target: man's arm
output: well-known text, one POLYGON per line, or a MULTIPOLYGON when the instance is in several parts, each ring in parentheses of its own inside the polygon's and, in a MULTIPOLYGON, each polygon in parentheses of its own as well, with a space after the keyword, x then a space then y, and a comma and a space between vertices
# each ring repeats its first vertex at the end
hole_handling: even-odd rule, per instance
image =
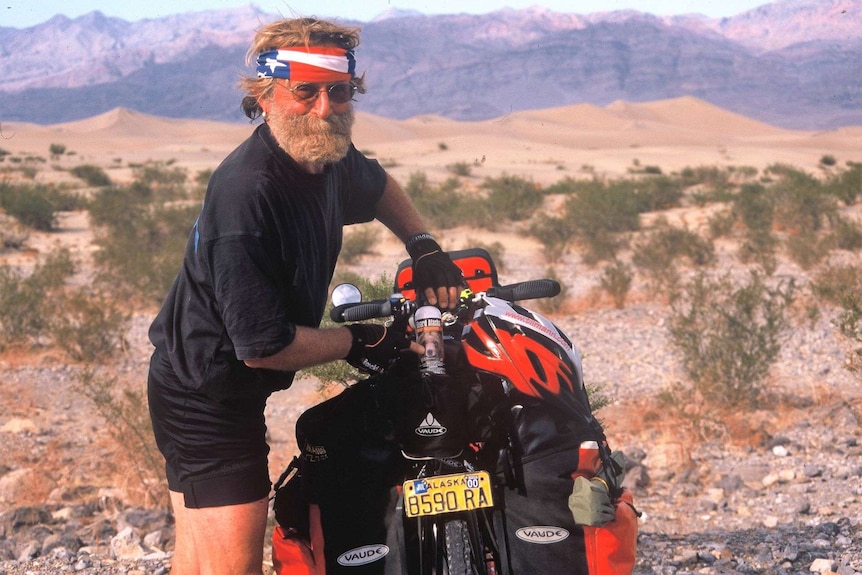
POLYGON ((382 195, 377 204, 376 213, 376 219, 382 223, 396 235, 402 242, 406 242, 413 235, 428 231, 422 217, 404 190, 391 176, 387 174, 386 186, 382 195))
POLYGON ((352 341, 352 336, 349 330, 344 327, 325 329, 316 329, 307 327, 297 326, 294 340, 287 346, 280 351, 268 357, 244 360, 244 364, 252 368, 262 368, 283 371, 295 371, 344 358, 351 349, 352 341))
MULTIPOLYGON (((280 351, 268 357, 244 360, 244 364, 252 368, 262 368, 283 371, 294 371, 337 360, 346 358, 353 348, 355 342, 353 332, 345 327, 319 329, 297 326, 294 340, 287 346, 280 351)), ((415 353, 424 353, 424 348, 412 340, 409 344, 409 350, 415 353)), ((395 352, 385 346, 381 346, 380 352, 386 357, 395 352)), ((363 356, 368 352, 362 352, 363 356)))
POLYGON ((428 304, 437 305, 442 309, 452 309, 457 305, 461 273, 428 232, 422 217, 409 197, 395 180, 387 173, 387 182, 383 193, 377 204, 376 218, 406 244, 407 249, 414 261, 414 277, 417 284, 426 283, 424 291, 428 304), (422 235, 425 241, 413 243, 411 239, 418 239, 422 235), (424 269, 420 271, 417 264, 421 258, 424 269), (411 245, 419 246, 419 250, 411 250, 411 245), (429 265, 435 269, 428 270, 429 265))

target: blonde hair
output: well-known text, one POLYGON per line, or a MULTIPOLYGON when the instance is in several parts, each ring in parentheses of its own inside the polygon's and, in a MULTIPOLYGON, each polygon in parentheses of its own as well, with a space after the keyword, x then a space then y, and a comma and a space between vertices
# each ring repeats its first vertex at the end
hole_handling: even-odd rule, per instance
MULTIPOLYGON (((360 42, 360 29, 344 27, 325 20, 309 17, 307 18, 287 19, 276 21, 266 25, 257 31, 247 55, 247 64, 254 65, 259 54, 266 51, 287 47, 306 46, 333 46, 350 50, 356 49, 360 42)), ((246 93, 242 101, 242 108, 246 116, 253 120, 261 116, 262 112, 259 101, 270 96, 274 86, 274 78, 243 77, 240 82, 240 86, 246 93)), ((359 93, 365 93, 364 76, 354 78, 351 82, 356 86, 359 93)))

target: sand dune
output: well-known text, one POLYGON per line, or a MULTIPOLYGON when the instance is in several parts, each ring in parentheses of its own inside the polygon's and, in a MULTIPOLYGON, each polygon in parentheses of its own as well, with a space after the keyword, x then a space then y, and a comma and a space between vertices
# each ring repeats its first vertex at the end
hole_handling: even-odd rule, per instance
MULTIPOLYGON (((815 170, 822 155, 830 154, 840 161, 862 161, 862 126, 823 132, 805 132, 780 129, 725 110, 696 98, 686 97, 645 103, 615 102, 603 108, 586 104, 515 113, 482 122, 458 122, 437 116, 420 116, 401 121, 363 113, 359 103, 354 138, 357 147, 385 161, 396 177, 405 178, 420 169, 433 178, 447 177, 447 166, 456 163, 475 164, 474 176, 495 176, 505 173, 525 175, 545 184, 582 173, 596 173, 614 176, 626 173, 633 163, 657 165, 668 172, 695 165, 748 165, 762 168, 777 161, 815 170)), ((49 126, 13 122, 1 124, 2 148, 14 154, 46 157, 50 144, 61 143, 76 156, 73 160, 103 163, 107 166, 151 160, 172 161, 194 170, 212 168, 252 130, 254 126, 197 120, 160 118, 120 108, 88 119, 49 126)))

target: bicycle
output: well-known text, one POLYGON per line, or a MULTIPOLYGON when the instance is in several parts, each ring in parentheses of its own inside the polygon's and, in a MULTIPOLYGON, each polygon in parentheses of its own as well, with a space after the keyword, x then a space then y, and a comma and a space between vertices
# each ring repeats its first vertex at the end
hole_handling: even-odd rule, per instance
MULTIPOLYGON (((602 428, 592 415, 584 387, 580 357, 569 339, 552 321, 514 302, 559 294, 560 285, 554 280, 536 280, 500 287, 490 254, 477 248, 449 254, 463 270, 467 288, 462 293, 457 311, 442 316, 446 364, 445 373, 420 375, 418 361, 398 361, 387 373, 358 383, 338 397, 307 411, 297 425, 297 438, 306 460, 305 470, 314 493, 303 493, 320 514, 308 529, 327 533, 313 548, 317 564, 325 563, 327 573, 361 573, 391 575, 493 575, 516 572, 522 541, 552 543, 541 525, 522 525, 519 531, 509 528, 518 521, 511 510, 520 504, 510 490, 526 491, 525 457, 534 453, 529 427, 536 413, 571 429, 545 439, 561 453, 574 447, 576 460, 584 440, 596 446, 587 473, 594 473, 599 464, 612 465, 602 428)), ((415 314, 423 303, 412 288, 412 270, 408 259, 398 267, 393 294, 384 300, 364 303, 356 292, 339 286, 333 293, 332 319, 338 322, 390 318, 396 330, 416 330, 415 314)), ((575 530, 570 519, 558 532, 575 530)), ((542 555, 537 549, 528 549, 529 555, 542 555)), ((608 486, 619 495, 619 485, 608 486)))

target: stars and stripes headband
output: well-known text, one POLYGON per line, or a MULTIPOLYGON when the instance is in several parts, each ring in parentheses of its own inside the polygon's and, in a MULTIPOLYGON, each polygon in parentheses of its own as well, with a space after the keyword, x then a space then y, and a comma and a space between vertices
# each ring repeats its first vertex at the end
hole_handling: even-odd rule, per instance
POLYGON ((355 77, 355 58, 352 50, 334 47, 304 47, 300 46, 267 51, 260 54, 257 59, 257 78, 280 78, 311 82, 348 81, 355 77))

